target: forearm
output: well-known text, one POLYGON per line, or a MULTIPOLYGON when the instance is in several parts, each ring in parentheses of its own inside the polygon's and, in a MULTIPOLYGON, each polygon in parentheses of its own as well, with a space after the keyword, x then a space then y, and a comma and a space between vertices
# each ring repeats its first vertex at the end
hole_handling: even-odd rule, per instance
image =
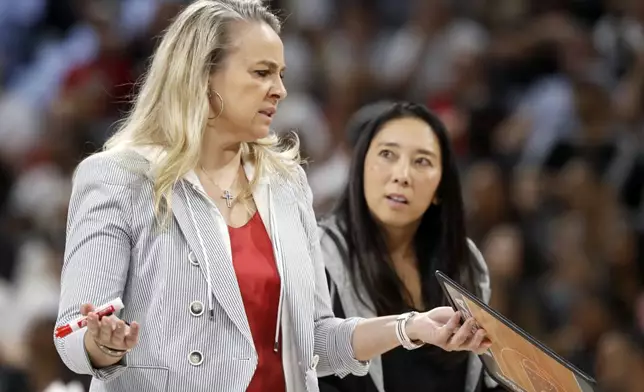
POLYGON ((118 364, 122 359, 124 357, 115 357, 108 355, 102 351, 100 349, 94 340, 89 333, 85 333, 84 340, 85 349, 92 365, 95 369, 99 369, 104 368, 118 364))
POLYGON ((361 361, 367 361, 393 349, 400 345, 395 332, 397 316, 385 316, 374 318, 366 319, 359 322, 356 327, 352 337, 352 342, 355 358, 361 361))

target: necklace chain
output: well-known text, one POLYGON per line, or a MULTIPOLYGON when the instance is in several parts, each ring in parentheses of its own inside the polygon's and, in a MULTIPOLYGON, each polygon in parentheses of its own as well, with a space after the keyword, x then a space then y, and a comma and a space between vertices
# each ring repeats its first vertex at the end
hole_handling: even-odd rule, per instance
MULTIPOLYGON (((205 170, 201 164, 200 168, 208 180, 220 190, 222 191, 221 199, 225 199, 227 207, 230 208, 232 207, 232 203, 235 199, 235 196, 231 193, 229 189, 226 189, 222 188, 219 184, 215 182, 205 170)), ((234 186, 237 181, 237 176, 231 185, 231 189, 233 185, 234 186)))

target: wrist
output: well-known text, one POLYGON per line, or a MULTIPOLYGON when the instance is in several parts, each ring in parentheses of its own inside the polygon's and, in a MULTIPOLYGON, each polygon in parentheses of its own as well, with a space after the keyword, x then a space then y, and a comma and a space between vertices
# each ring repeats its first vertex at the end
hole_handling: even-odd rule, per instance
POLYGON ((412 350, 421 347, 424 343, 417 338, 421 334, 417 332, 417 328, 412 327, 410 328, 412 319, 414 319, 418 312, 409 312, 401 314, 397 317, 395 329, 397 338, 399 342, 402 346, 408 350, 412 350), (410 329, 412 333, 411 336, 409 335, 410 329))
POLYGON ((125 356, 129 351, 130 350, 127 350, 115 349, 101 344, 97 342, 96 343, 97 345, 99 350, 106 355, 113 358, 119 358, 119 359, 125 356))
POLYGON ((85 350, 92 366, 97 369, 103 368, 114 365, 122 360, 125 354, 125 352, 123 356, 114 356, 108 355, 100 348, 98 343, 94 339, 87 331, 84 337, 84 342, 85 350))

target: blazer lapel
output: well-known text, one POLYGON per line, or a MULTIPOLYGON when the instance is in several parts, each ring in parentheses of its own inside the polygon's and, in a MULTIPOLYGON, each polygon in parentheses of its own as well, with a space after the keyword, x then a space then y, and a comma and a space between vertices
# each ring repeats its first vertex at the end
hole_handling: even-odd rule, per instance
POLYGON ((285 311, 289 313, 289 320, 293 329, 292 335, 295 339, 295 345, 301 361, 301 365, 305 371, 309 365, 308 361, 313 357, 313 345, 309 338, 314 332, 306 329, 313 325, 309 322, 314 316, 314 291, 310 282, 314 282, 314 273, 311 260, 305 260, 308 254, 307 239, 302 228, 300 214, 294 192, 290 187, 293 185, 276 176, 270 183, 269 189, 270 217, 273 221, 273 242, 278 264, 282 265, 282 276, 285 287, 285 311))
POLYGON ((174 186, 172 212, 190 248, 198 260, 203 273, 206 277, 209 269, 212 285, 212 293, 220 304, 225 312, 250 343, 254 346, 240 291, 235 270, 233 266, 231 252, 227 244, 222 237, 229 234, 218 229, 217 220, 211 211, 211 207, 199 192, 187 181, 182 180, 174 186))

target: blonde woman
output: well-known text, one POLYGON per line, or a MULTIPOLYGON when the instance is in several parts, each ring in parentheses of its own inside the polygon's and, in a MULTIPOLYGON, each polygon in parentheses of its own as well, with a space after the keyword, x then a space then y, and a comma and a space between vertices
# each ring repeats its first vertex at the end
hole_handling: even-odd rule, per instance
POLYGON ((58 325, 63 325, 81 314, 88 316, 88 327, 55 341, 62 360, 75 372, 93 375, 91 391, 318 391, 317 375, 366 375, 370 359, 402 344, 409 348, 426 342, 450 350, 482 350, 482 335, 470 336, 470 325, 459 326, 459 316, 446 307, 419 314, 407 314, 369 319, 338 319, 332 313, 311 203, 311 193, 299 163, 297 143, 284 147, 269 131, 270 122, 286 92, 282 79, 285 66, 278 19, 257 0, 199 0, 186 7, 166 32, 154 57, 133 110, 103 151, 83 161, 77 169, 70 206, 58 325), (118 297, 122 298, 126 308, 117 316, 99 319, 93 307, 118 297))

